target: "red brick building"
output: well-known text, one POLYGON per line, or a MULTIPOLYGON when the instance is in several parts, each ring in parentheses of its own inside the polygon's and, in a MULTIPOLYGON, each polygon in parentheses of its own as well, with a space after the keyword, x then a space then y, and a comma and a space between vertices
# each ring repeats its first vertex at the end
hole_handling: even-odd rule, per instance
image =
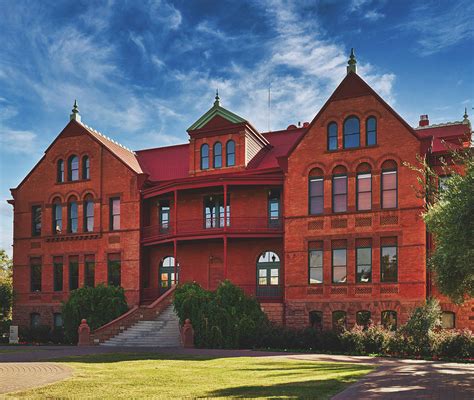
MULTIPOLYGON (((16 297, 13 314, 14 325, 61 324, 60 304, 74 288, 104 282, 123 286, 130 306, 151 303, 176 282, 196 281, 206 288, 214 289, 221 280, 229 279, 257 298, 272 320, 291 326, 319 325, 327 329, 342 322, 348 326, 370 319, 387 324, 404 324, 411 309, 430 295, 436 295, 425 263, 431 241, 420 215, 424 201, 415 195, 416 175, 402 163, 416 164, 418 154, 425 155, 435 165, 439 156, 447 152, 444 139, 456 146, 470 146, 471 127, 466 114, 464 121, 439 126, 430 125, 424 115, 418 128, 412 128, 355 73, 355 60, 351 56, 347 75, 312 121, 300 127, 290 125, 286 130, 261 133, 246 120, 222 107, 218 95, 213 107, 188 129, 190 143, 133 152, 82 123, 76 104, 69 123, 48 148, 43 157, 17 188, 12 189, 14 212, 14 286, 16 297)), ((457 308, 442 297, 444 326, 474 328, 473 301, 457 308)))

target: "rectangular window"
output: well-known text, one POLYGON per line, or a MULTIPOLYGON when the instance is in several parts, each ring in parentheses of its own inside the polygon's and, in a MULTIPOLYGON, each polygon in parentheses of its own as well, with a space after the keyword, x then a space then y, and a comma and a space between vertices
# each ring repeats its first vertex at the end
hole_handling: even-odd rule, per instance
POLYGON ((79 263, 78 256, 70 256, 69 259, 69 290, 71 291, 77 289, 79 286, 79 263))
POLYGON ((85 257, 84 270, 84 286, 94 287, 95 283, 95 256, 93 255, 86 255, 85 257))
POLYGON ((42 271, 41 258, 37 257, 35 257, 30 259, 30 288, 31 292, 40 292, 42 289, 42 271))
POLYGON ((381 245, 381 282, 398 282, 398 258, 397 243, 396 238, 382 238, 381 245))
POLYGON ((339 243, 333 243, 332 252, 332 283, 346 283, 347 279, 347 250, 345 241, 336 241, 339 243))
POLYGON ((315 215, 322 214, 324 210, 324 177, 310 177, 309 182, 309 205, 311 215, 315 215))
POLYGON ((280 190, 272 190, 269 195, 268 202, 268 211, 269 227, 276 227, 280 226, 280 190))
POLYGON ((109 203, 110 221, 110 230, 116 230, 120 229, 120 198, 116 197, 115 198, 111 198, 109 203))
POLYGON ((361 173, 357 175, 357 210, 362 211, 371 210, 372 194, 372 180, 371 173, 361 173))
POLYGON ((230 200, 227 196, 227 206, 225 211, 224 208, 224 200, 222 195, 217 196, 208 196, 204 198, 204 226, 206 229, 215 228, 220 228, 224 227, 224 218, 227 218, 226 223, 227 226, 230 226, 230 200))
POLYGON ((40 236, 41 234, 42 211, 41 206, 37 205, 33 206, 32 207, 32 236, 40 236))
POLYGON ((54 291, 63 291, 63 258, 61 257, 54 257, 53 260, 53 287, 54 291))
POLYGON ((397 208, 397 170, 392 170, 390 171, 382 171, 382 208, 386 209, 389 208, 397 208))
POLYGON ((309 284, 319 284, 323 283, 323 242, 309 242, 309 284))
POLYGON ((337 213, 338 212, 347 212, 347 175, 342 175, 340 176, 333 176, 333 212, 337 213))
POLYGON ((356 283, 370 283, 372 276, 372 248, 370 240, 362 240, 356 242, 356 283))
POLYGON ((120 253, 116 253, 112 254, 108 254, 108 284, 112 286, 121 286, 121 257, 120 253))
POLYGON ((170 225, 170 205, 169 201, 160 201, 159 206, 159 214, 160 228, 160 232, 165 233, 169 231, 170 225))

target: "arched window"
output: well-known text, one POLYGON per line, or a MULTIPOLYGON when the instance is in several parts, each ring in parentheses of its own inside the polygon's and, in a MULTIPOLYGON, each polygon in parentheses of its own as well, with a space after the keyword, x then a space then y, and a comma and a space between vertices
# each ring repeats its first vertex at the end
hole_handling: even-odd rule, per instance
POLYGON ((73 233, 77 233, 78 231, 78 206, 76 197, 72 196, 68 201, 68 232, 73 233))
POLYGON ((38 313, 31 313, 30 316, 30 328, 36 328, 40 326, 40 314, 38 313))
POLYGON ((397 326, 397 313, 394 311, 390 310, 386 310, 381 313, 381 321, 384 328, 391 330, 396 330, 397 326))
POLYGON ((226 165, 227 167, 236 165, 235 164, 235 143, 233 140, 229 140, 226 144, 226 165))
POLYGON ((395 161, 391 160, 386 160, 382 165, 381 202, 382 208, 386 209, 393 208, 397 208, 398 204, 398 198, 397 165, 395 161))
POLYGON ((346 119, 344 123, 343 132, 343 148, 355 148, 360 146, 360 122, 358 118, 353 116, 346 119))
POLYGON ((58 197, 53 200, 52 213, 52 230, 53 234, 58 234, 62 232, 62 208, 61 201, 58 197))
POLYGON ((337 150, 338 146, 338 128, 336 122, 330 122, 327 128, 327 149, 330 150, 337 150))
POLYGON ((357 311, 356 314, 356 324, 362 327, 366 328, 370 325, 371 321, 371 315, 370 311, 364 310, 360 311, 357 311))
POLYGON ((92 232, 94 229, 94 204, 92 196, 90 194, 85 197, 83 205, 84 223, 84 231, 87 232, 92 232))
POLYGON ((201 157, 200 164, 201 170, 207 170, 209 167, 209 145, 207 144, 203 144, 201 147, 200 155, 201 157))
POLYGON ((346 168, 342 166, 339 166, 333 169, 332 186, 333 208, 333 212, 347 212, 347 172, 346 168))
POLYGON ((222 166, 222 145, 220 142, 216 142, 213 147, 213 167, 216 168, 221 168, 222 166))
POLYGON ((371 210, 372 202, 372 181, 371 168, 369 164, 363 163, 358 166, 357 171, 357 177, 356 190, 357 194, 356 201, 357 210, 362 211, 371 210))
POLYGON ((264 297, 276 297, 280 296, 280 258, 274 251, 266 251, 261 253, 257 262, 257 296, 264 297))
POLYGON ((90 160, 88 156, 83 156, 82 161, 82 179, 90 179, 90 160))
POLYGON ((79 180, 79 158, 75 155, 73 155, 69 157, 68 162, 68 180, 70 181, 74 181, 79 180))
POLYGON ((323 171, 319 168, 315 168, 310 171, 309 178, 309 211, 310 215, 315 215, 322 214, 324 210, 324 176, 323 171))
POLYGON ((311 311, 309 312, 309 316, 310 326, 314 329, 321 331, 323 328, 323 312, 321 311, 311 311))
POLYGON ((346 325, 346 312, 341 310, 337 310, 339 311, 334 311, 332 314, 332 324, 333 330, 338 331, 345 329, 346 325))
POLYGON ((454 329, 455 327, 455 313, 453 312, 447 311, 443 311, 441 315, 441 324, 442 328, 447 329, 454 329))
POLYGON ((377 142, 377 121, 375 117, 372 116, 366 119, 366 145, 369 146, 375 145, 377 142))
POLYGON ((161 292, 164 292, 171 288, 172 286, 177 284, 179 280, 179 263, 175 262, 175 258, 171 256, 166 256, 161 260, 159 268, 159 287, 161 292))
POLYGON ((60 183, 64 182, 65 177, 64 174, 64 161, 61 159, 57 161, 57 182, 60 183))

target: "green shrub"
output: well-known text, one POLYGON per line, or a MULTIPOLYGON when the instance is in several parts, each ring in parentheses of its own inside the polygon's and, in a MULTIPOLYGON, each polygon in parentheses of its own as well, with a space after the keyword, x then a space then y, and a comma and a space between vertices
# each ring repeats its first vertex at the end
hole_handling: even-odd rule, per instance
POLYGON ((0 280, 0 320, 7 319, 11 317, 11 311, 13 300, 13 289, 12 280, 0 280))
POLYGON ((393 334, 391 331, 389 331, 380 325, 369 325, 367 329, 364 332, 363 340, 364 342, 364 349, 367 354, 386 354, 388 349, 388 344, 393 334))
POLYGON ((460 331, 450 330, 443 330, 432 335, 432 341, 435 345, 433 349, 433 354, 442 357, 464 359, 470 359, 474 358, 474 335, 468 329, 460 331))
POLYGON ((195 334, 194 342, 197 347, 226 348, 253 347, 258 340, 260 334, 265 328, 268 323, 267 318, 256 299, 246 296, 242 290, 228 281, 223 281, 214 292, 203 289, 196 283, 187 283, 178 287, 174 295, 174 307, 182 325, 189 317, 193 326, 195 334))
POLYGON ((62 304, 62 313, 64 325, 64 332, 66 340, 71 343, 76 343, 78 339, 77 330, 82 319, 86 319, 91 331, 96 329, 120 316, 128 310, 128 308, 123 288, 114 286, 106 286, 101 284, 95 287, 83 287, 71 292, 69 299, 62 304))
POLYGON ((346 330, 340 334, 341 342, 343 350, 346 353, 356 355, 361 355, 365 354, 365 332, 362 327, 356 325, 350 330, 346 330))

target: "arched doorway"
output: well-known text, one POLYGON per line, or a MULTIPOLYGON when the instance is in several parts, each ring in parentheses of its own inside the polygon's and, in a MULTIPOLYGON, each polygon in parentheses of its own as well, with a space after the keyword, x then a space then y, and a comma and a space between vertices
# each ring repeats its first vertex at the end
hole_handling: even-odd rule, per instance
POLYGON ((265 251, 259 255, 257 262, 257 289, 256 293, 258 297, 278 297, 281 295, 280 258, 274 251, 265 251))
POLYGON ((175 261, 174 257, 170 256, 166 256, 161 260, 159 268, 159 284, 160 294, 164 293, 174 285, 178 283, 179 275, 179 262, 176 263, 176 277, 175 274, 175 261))

